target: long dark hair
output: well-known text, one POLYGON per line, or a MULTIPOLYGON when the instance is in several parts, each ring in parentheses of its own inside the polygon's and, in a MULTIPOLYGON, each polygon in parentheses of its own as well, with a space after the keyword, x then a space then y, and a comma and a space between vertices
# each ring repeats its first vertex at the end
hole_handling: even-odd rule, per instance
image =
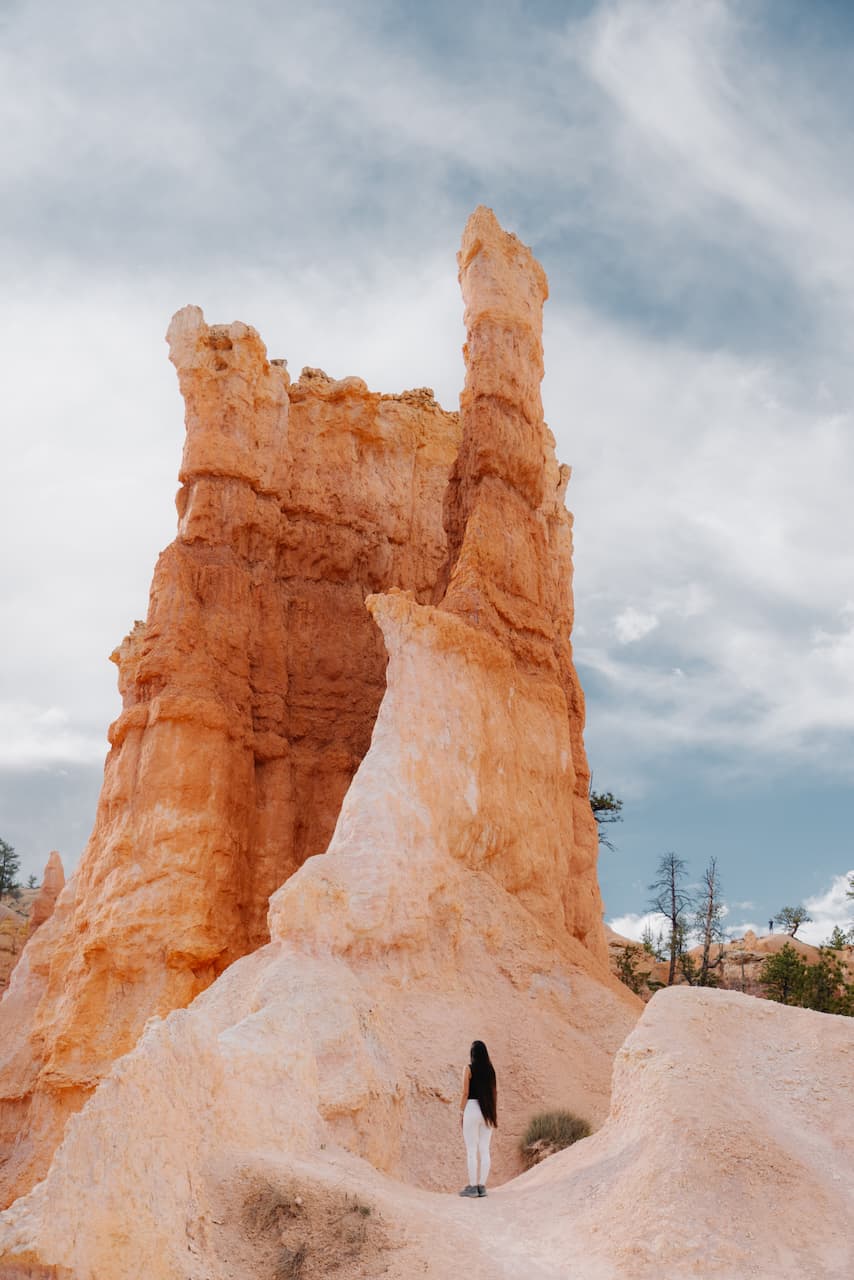
POLYGON ((479 1040, 472 1042, 470 1061, 470 1078, 469 1097, 477 1100, 486 1123, 492 1127, 497 1127, 497 1098, 496 1075, 485 1044, 479 1040))

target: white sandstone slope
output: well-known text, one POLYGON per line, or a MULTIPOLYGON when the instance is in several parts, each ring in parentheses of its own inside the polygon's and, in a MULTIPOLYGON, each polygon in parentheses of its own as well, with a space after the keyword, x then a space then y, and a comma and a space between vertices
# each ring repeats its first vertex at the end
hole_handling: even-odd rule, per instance
POLYGON ((554 1275, 587 1276, 584 1266, 562 1273, 556 1257, 584 1259, 591 1276, 605 1275, 627 1280, 678 1280, 690 1276, 727 1280, 765 1277, 776 1280, 846 1280, 854 1274, 854 1020, 786 1007, 737 993, 680 987, 658 992, 616 1058, 610 1119, 599 1133, 527 1174, 511 1186, 519 1211, 537 1215, 542 1255, 555 1258, 554 1275))
MULTIPOLYGON (((778 1006, 734 993, 678 988, 656 994, 617 1057, 611 1114, 599 1133, 473 1203, 400 1183, 321 1139, 330 1133, 317 1114, 325 1088, 317 1034, 294 1008, 305 981, 283 982, 291 957, 281 944, 241 961, 192 1007, 154 1025, 74 1120, 46 1181, 3 1216, 1 1277, 27 1275, 26 1264, 62 1268, 30 1273, 82 1280, 263 1280, 283 1240, 306 1242, 306 1275, 475 1277, 494 1280, 849 1280, 853 1273, 854 1139, 850 1110, 854 1072, 854 1024, 851 1020, 778 1006), (328 1244, 319 1203, 337 1197, 336 1222, 356 1203, 370 1212, 369 1233, 341 1253, 343 1269, 314 1270, 313 1253, 328 1244), (287 1208, 262 1231, 251 1232, 246 1213, 263 1192, 287 1208), (215 1032, 230 1003, 244 1004, 250 993, 257 1008, 238 1023, 215 1032)), ((388 1095, 387 1047, 364 1036, 363 988, 336 991, 343 1005, 352 1001, 351 1041, 360 1042, 349 1097, 361 1093, 365 1077, 388 1095)), ((459 1138, 449 1131, 442 1134, 448 1168, 459 1161, 459 1138)), ((320 966, 312 980, 341 978, 335 966, 320 966)))

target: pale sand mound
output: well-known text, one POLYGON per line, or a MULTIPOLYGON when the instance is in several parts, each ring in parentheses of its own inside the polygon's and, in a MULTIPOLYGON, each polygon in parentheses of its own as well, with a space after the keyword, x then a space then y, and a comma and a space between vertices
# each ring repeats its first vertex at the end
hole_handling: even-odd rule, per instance
POLYGON ((540 1166, 513 1184, 514 1213, 528 1210, 539 1224, 537 1256, 554 1260, 549 1275, 610 1276, 638 1280, 700 1276, 725 1280, 760 1277, 842 1280, 854 1274, 851 1222, 854 1209, 854 1131, 850 1111, 854 1074, 854 1020, 785 1007, 734 993, 681 987, 657 993, 616 1059, 611 1116, 599 1134, 540 1166), (579 1266, 562 1272, 557 1260, 561 1255, 579 1266))
MULTIPOLYGON (((611 1115, 599 1133, 474 1203, 413 1188, 380 1174, 358 1158, 322 1144, 317 1114, 294 1106, 294 1049, 275 1089, 281 1037, 260 1010, 252 1041, 251 1020, 220 1035, 216 1094, 209 1093, 212 1058, 211 993, 150 1031, 71 1125, 47 1181, 2 1216, 5 1278, 14 1263, 64 1264, 73 1280, 177 1277, 186 1280, 257 1280, 273 1276, 474 1277, 484 1280, 682 1280, 693 1275, 713 1280, 849 1280, 853 1273, 854 1137, 849 1115, 854 1075, 854 1022, 763 1002, 736 993, 680 988, 658 993, 617 1057, 611 1115), (302 1154, 274 1149, 287 1129, 302 1154), (96 1162, 111 1137, 114 1163, 96 1162), (171 1068, 171 1088, 156 1074, 171 1068)), ((450 1127, 443 1135, 447 1168, 460 1167, 460 1141, 450 1127)), ((271 968, 257 955, 234 967, 245 975, 271 968)))

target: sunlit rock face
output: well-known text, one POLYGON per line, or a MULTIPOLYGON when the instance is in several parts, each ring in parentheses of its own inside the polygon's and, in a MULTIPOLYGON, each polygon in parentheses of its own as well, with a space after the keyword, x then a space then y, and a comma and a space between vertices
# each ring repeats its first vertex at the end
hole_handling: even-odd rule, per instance
MULTIPOLYGON (((22 959, 0 1011, 0 1127, 7 1203, 45 1175, 66 1125, 118 1058, 135 1045, 148 1017, 184 1007, 213 983, 211 991, 163 1035, 197 1058, 201 1093, 222 1084, 222 1031, 245 1057, 246 1018, 263 1030, 259 1074, 287 1072, 305 1123, 277 1133, 286 1150, 324 1135, 381 1168, 436 1186, 445 1180, 436 1135, 446 1120, 452 1056, 486 1025, 514 1065, 504 1073, 512 1127, 523 1126, 532 1072, 553 1083, 575 1064, 567 1090, 604 1115, 611 1057, 640 1007, 607 973, 583 730, 583 700, 571 659, 571 521, 562 503, 569 470, 558 466, 540 403, 543 272, 525 247, 480 208, 466 227, 459 264, 468 328, 461 417, 441 411, 427 390, 380 397, 356 377, 337 382, 309 369, 295 385, 247 325, 208 326, 197 307, 178 312, 167 335, 187 409, 178 536, 157 562, 148 612, 115 653, 124 709, 114 726, 94 833, 78 870, 22 959), (222 972, 249 951, 260 988, 222 972), (193 1038, 201 1015, 219 1028, 203 1053, 193 1038), (437 1083, 421 1091, 410 1058, 437 1083), (435 1154, 415 1161, 410 1143, 418 1140, 435 1154)), ((153 1031, 144 1053, 162 1054, 161 1032, 153 1031)), ((86 1143, 89 1107, 73 1129, 86 1143)))

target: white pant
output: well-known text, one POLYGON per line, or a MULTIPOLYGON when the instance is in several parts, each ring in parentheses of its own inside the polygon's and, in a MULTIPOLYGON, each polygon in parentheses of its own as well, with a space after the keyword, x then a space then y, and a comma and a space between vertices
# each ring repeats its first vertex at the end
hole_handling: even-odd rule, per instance
POLYGON ((469 1099, 466 1104, 463 1116, 463 1134, 466 1147, 469 1186, 485 1185, 490 1169, 490 1146, 492 1129, 484 1120, 479 1103, 474 1099, 469 1099), (480 1159, 480 1177, 477 1176, 478 1155, 480 1159))

